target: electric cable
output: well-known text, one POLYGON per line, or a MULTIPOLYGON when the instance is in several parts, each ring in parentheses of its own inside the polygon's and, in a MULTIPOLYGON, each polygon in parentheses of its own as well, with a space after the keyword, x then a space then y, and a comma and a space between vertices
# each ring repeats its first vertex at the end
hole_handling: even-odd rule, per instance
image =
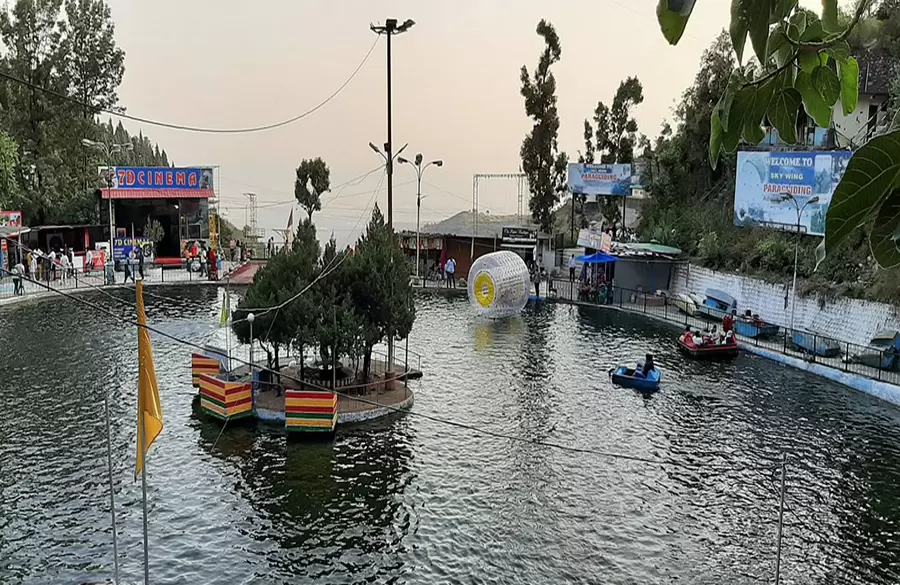
POLYGON ((253 127, 232 129, 195 127, 159 121, 129 114, 119 111, 101 108, 88 104, 72 96, 38 85, 0 70, 0 77, 15 82, 46 94, 51 95, 95 112, 101 112, 121 118, 154 126, 197 133, 220 134, 245 134, 265 131, 285 126, 298 121, 319 110, 339 95, 352 81, 368 60, 378 42, 380 37, 376 36, 375 40, 362 60, 348 78, 330 95, 324 100, 310 109, 300 114, 279 122, 253 127))

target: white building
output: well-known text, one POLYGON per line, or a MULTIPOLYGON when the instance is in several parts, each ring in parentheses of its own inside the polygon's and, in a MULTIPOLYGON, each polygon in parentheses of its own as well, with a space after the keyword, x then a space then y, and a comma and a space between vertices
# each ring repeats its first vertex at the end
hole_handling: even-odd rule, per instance
POLYGON ((893 75, 894 62, 882 51, 870 51, 856 55, 860 67, 859 90, 859 99, 856 110, 844 117, 840 101, 835 106, 833 122, 835 133, 835 147, 856 149, 866 142, 882 127, 888 124, 887 113, 890 85, 893 75))

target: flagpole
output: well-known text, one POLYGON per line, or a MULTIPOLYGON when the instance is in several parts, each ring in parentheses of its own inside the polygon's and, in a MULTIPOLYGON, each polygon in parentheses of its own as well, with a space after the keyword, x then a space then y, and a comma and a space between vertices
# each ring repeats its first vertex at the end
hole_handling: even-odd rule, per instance
MULTIPOLYGON (((104 398, 107 438, 107 453, 111 510, 112 533, 113 541, 114 567, 114 581, 115 585, 119 585, 119 570, 118 559, 117 536, 113 471, 112 460, 112 440, 108 392, 104 391, 104 398)), ((118 366, 115 367, 115 379, 118 380, 118 366)))
POLYGON ((143 455, 142 460, 141 478, 142 484, 143 514, 143 544, 144 566, 144 581, 145 585, 149 585, 149 563, 148 540, 148 518, 147 499, 146 464, 147 453, 146 448, 145 415, 142 410, 140 413, 140 431, 143 455))

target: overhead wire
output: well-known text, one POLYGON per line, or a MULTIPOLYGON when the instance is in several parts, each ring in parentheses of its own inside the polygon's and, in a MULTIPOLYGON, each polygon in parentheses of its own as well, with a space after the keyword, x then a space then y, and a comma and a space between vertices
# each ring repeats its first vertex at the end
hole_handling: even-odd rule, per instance
POLYGON ((258 126, 243 128, 209 128, 188 126, 160 121, 129 114, 111 109, 100 108, 82 101, 75 97, 28 81, 10 74, 4 71, 0 71, 0 77, 20 84, 49 95, 53 96, 96 112, 100 112, 117 117, 154 126, 197 133, 220 134, 245 134, 265 131, 285 126, 296 122, 319 110, 339 95, 352 81, 368 60, 381 37, 377 35, 375 40, 361 61, 347 79, 331 94, 321 102, 300 114, 279 122, 258 126))

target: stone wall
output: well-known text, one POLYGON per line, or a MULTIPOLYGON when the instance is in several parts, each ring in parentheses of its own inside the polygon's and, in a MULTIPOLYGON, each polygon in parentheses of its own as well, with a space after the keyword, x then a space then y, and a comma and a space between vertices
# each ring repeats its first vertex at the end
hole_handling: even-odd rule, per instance
MULTIPOLYGON (((867 344, 875 333, 883 329, 900 329, 900 307, 880 303, 844 298, 825 302, 822 306, 816 297, 798 297, 794 321, 794 327, 837 339, 863 345, 867 344)), ((736 274, 720 272, 697 266, 685 264, 677 267, 673 276, 670 292, 676 294, 691 292, 703 295, 707 288, 718 289, 733 296, 737 301, 739 314, 748 309, 759 314, 762 319, 786 327, 790 321, 790 286, 783 284, 771 284, 761 280, 736 274), (787 291, 789 304, 785 310, 785 297, 787 291)))

